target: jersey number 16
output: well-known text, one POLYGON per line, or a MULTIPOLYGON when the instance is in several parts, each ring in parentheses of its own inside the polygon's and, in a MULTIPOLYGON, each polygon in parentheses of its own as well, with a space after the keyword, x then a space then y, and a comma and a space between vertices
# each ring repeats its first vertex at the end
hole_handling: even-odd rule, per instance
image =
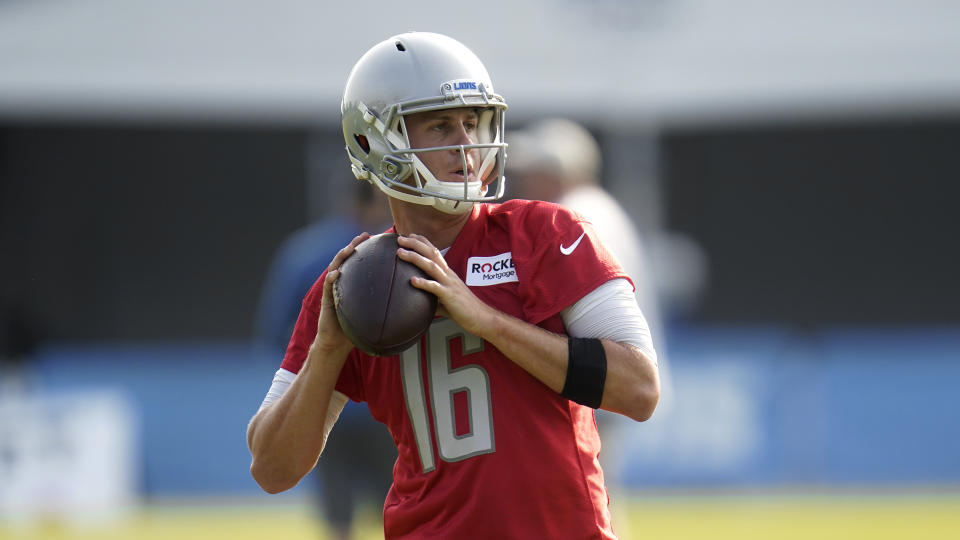
POLYGON ((477 365, 469 365, 451 370, 451 341, 457 337, 461 338, 462 354, 466 355, 482 351, 484 346, 483 340, 466 332, 452 320, 444 318, 433 322, 427 334, 427 369, 429 381, 430 407, 425 398, 425 387, 420 364, 422 340, 401 354, 403 388, 408 414, 411 422, 421 463, 425 473, 436 469, 428 417, 428 408, 432 409, 439 458, 448 462, 457 462, 477 455, 495 452, 489 378, 484 369, 477 365), (455 416, 454 395, 466 391, 469 430, 465 433, 457 434, 455 416))

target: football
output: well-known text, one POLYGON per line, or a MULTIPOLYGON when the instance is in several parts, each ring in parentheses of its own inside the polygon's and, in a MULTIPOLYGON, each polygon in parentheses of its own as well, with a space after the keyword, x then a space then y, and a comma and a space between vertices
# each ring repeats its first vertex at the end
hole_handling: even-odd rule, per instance
POLYGON ((340 275, 333 286, 334 300, 340 326, 356 347, 369 354, 377 356, 388 356, 398 354, 412 345, 425 333, 432 321, 439 301, 435 295, 416 288, 410 282, 411 276, 428 277, 425 273, 414 265, 396 257, 398 234, 385 233, 373 236, 362 242, 340 267, 340 275))

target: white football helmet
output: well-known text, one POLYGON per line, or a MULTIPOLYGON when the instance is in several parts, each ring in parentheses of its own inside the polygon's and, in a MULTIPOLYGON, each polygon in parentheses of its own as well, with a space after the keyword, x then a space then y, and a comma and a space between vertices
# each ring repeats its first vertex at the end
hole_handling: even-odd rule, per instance
POLYGON ((505 186, 503 175, 507 146, 503 141, 505 100, 495 93, 488 72, 477 56, 465 46, 452 38, 434 33, 412 32, 395 36, 376 45, 359 59, 348 77, 341 106, 343 132, 353 173, 358 179, 372 182, 389 196, 417 204, 430 205, 447 213, 468 212, 474 202, 492 201, 502 197, 505 186), (477 144, 421 148, 411 148, 403 117, 410 114, 448 108, 472 108, 478 111, 477 144), (479 167, 474 179, 453 182, 439 181, 418 156, 421 152, 459 150, 466 171, 468 152, 479 151, 479 167))

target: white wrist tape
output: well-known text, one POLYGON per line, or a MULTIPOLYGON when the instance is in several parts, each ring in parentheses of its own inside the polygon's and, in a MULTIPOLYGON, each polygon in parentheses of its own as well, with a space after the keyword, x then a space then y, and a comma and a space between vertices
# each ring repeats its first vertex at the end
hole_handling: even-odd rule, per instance
POLYGON ((277 370, 274 377, 271 385, 259 409, 259 411, 276 401, 285 393, 296 377, 296 374, 282 368, 277 370))
MULTIPOLYGON (((267 393, 261 405, 259 411, 269 406, 275 402, 287 391, 297 375, 287 370, 281 368, 277 370, 270 388, 267 393)), ((325 420, 325 438, 328 436, 348 400, 346 395, 338 391, 334 390, 331 397, 325 420)))

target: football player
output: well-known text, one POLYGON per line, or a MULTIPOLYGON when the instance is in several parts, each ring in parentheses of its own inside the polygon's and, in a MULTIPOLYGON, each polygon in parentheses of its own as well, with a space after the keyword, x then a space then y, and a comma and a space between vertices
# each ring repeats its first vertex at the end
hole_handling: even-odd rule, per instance
POLYGON ((341 107, 346 150, 354 175, 387 193, 400 246, 397 256, 420 267, 430 278, 413 278, 412 285, 439 296, 439 315, 419 343, 393 357, 371 357, 354 348, 339 326, 331 293, 340 265, 369 234, 360 235, 339 252, 305 298, 286 355, 268 393, 248 429, 252 476, 271 494, 291 488, 315 466, 346 399, 367 403, 372 415, 388 427, 399 451, 392 484, 383 508, 386 538, 614 538, 603 475, 598 462, 600 444, 593 413, 599 407, 643 422, 653 414, 660 392, 656 354, 629 277, 583 218, 560 205, 534 201, 494 202, 505 189, 504 99, 496 93, 484 64, 466 47, 446 35, 407 32, 377 44, 359 59, 348 78, 341 107))

